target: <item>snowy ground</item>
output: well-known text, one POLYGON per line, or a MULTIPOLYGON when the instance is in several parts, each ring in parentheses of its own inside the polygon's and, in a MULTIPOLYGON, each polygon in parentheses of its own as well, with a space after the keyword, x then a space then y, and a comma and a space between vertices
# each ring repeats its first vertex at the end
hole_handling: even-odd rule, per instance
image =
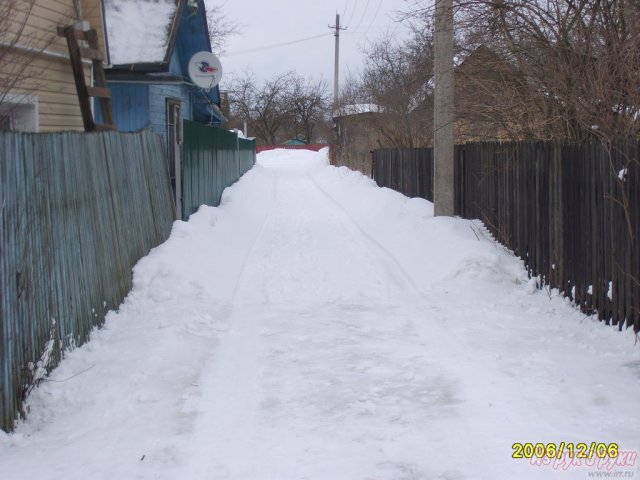
POLYGON ((258 165, 225 193, 221 208, 204 207, 187 222, 176 222, 170 239, 139 262, 134 271, 134 288, 118 312, 110 313, 104 328, 93 333, 91 342, 73 351, 29 399, 30 414, 13 435, 0 434, 0 479, 236 479, 267 480, 498 479, 582 478, 618 471, 640 479, 639 459, 627 454, 627 466, 533 465, 527 459, 511 459, 515 442, 617 442, 622 450, 640 450, 640 349, 630 331, 621 333, 579 313, 560 297, 535 289, 517 259, 491 240, 478 222, 432 217, 432 204, 377 187, 358 173, 326 166, 322 152, 272 151, 260 155, 258 165))

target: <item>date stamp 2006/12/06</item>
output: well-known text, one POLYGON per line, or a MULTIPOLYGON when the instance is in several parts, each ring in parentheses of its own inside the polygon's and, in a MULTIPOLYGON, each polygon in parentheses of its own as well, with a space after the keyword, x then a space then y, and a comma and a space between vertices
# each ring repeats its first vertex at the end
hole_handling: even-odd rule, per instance
POLYGON ((570 458, 583 459, 592 459, 596 458, 601 459, 609 458, 610 459, 617 458, 619 454, 619 448, 617 443, 599 443, 597 442, 585 443, 561 442, 559 443, 514 443, 512 446, 513 451, 512 458, 517 459, 530 459, 534 458, 543 459, 560 459, 565 455, 570 458))

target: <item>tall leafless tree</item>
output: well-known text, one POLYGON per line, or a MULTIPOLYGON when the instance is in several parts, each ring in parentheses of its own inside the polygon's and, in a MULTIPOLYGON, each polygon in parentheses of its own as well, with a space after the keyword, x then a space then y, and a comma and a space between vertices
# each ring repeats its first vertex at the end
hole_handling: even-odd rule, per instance
MULTIPOLYGON (((637 121, 640 111, 640 4, 635 0, 457 0, 456 26, 459 43, 470 51, 482 45, 490 49, 513 72, 518 88, 507 88, 512 104, 506 101, 503 88, 497 88, 495 76, 485 75, 493 85, 482 85, 482 75, 475 75, 476 88, 484 91, 486 101, 492 96, 496 107, 493 113, 503 121, 512 111, 516 114, 511 120, 515 135, 577 140, 595 136, 607 139, 624 136, 637 136, 640 132, 637 121)), ((413 20, 427 22, 432 16, 431 2, 418 0, 410 15, 413 20)), ((483 112, 491 116, 491 108, 483 112)))
POLYGON ((229 18, 224 11, 224 4, 211 4, 207 6, 207 21, 209 29, 209 35, 211 42, 212 51, 218 55, 225 53, 226 44, 231 36, 239 34, 241 29, 240 24, 229 18))
POLYGON ((396 44, 392 38, 385 38, 378 42, 372 43, 365 51, 365 65, 360 78, 352 78, 347 81, 341 102, 344 111, 349 112, 359 109, 358 105, 367 105, 366 111, 376 114, 362 116, 362 121, 369 123, 363 128, 371 128, 378 132, 380 147, 410 148, 429 145, 431 141, 432 110, 433 76, 433 43, 430 31, 423 29, 416 29, 411 40, 405 44, 396 44))
POLYGON ((299 134, 304 135, 307 141, 313 141, 317 127, 325 124, 328 105, 326 82, 322 80, 316 81, 296 75, 292 72, 277 75, 265 81, 259 86, 250 72, 233 82, 229 94, 232 116, 239 124, 247 120, 250 131, 264 144, 276 144, 299 134))
POLYGON ((324 79, 316 80, 299 76, 294 76, 290 89, 288 101, 296 130, 295 134, 298 135, 298 129, 309 143, 315 140, 314 132, 317 132, 317 126, 323 127, 327 122, 327 116, 329 109, 328 87, 327 83, 324 79))

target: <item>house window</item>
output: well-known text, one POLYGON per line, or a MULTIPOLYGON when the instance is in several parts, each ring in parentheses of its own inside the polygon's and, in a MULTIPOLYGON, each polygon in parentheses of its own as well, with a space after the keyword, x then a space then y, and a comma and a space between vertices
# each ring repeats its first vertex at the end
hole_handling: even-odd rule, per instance
POLYGON ((4 97, 0 103, 0 131, 12 131, 35 132, 39 131, 38 110, 38 101, 37 96, 9 94, 4 97))

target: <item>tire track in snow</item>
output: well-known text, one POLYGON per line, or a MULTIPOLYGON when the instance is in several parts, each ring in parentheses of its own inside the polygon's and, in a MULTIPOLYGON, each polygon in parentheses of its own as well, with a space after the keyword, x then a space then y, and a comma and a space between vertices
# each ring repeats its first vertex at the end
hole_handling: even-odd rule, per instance
POLYGON ((272 189, 273 187, 272 201, 271 205, 251 246, 244 258, 243 262, 235 283, 230 300, 232 307, 235 302, 240 285, 245 273, 249 260, 253 255, 259 242, 264 235, 267 226, 272 219, 275 211, 277 202, 276 197, 278 186, 278 177, 273 175, 273 182, 272 189))
MULTIPOLYGON (((288 176, 286 170, 273 192, 273 202, 246 256, 232 296, 231 330, 221 341, 203 381, 196 428, 185 452, 190 472, 183 478, 231 478, 235 479, 292 478, 277 472, 307 472, 333 468, 332 455, 344 451, 355 469, 362 454, 366 459, 372 449, 388 448, 397 442, 409 447, 412 435, 429 456, 441 450, 456 451, 460 436, 446 429, 438 418, 458 415, 460 419, 471 418, 474 412, 487 407, 480 402, 495 401, 497 406, 505 403, 486 390, 485 384, 494 377, 492 365, 471 355, 464 342, 459 342, 434 315, 433 305, 445 307, 447 299, 426 298, 392 253, 359 226, 356 220, 306 172, 288 176), (332 276, 343 273, 345 278, 326 288, 317 288, 332 283, 332 276)), ((400 478, 402 472, 414 471, 416 478, 436 478, 420 457, 387 452, 381 459, 370 458, 371 466, 385 473, 377 478, 400 478)), ((454 419, 452 424, 464 429, 471 438, 481 438, 500 418, 497 407, 480 422, 468 425, 454 419)), ((360 472, 339 476, 319 473, 308 478, 362 478, 360 472)), ((477 459, 489 454, 479 446, 473 451, 460 450, 477 459)), ((526 419, 524 407, 512 406, 510 411, 526 419)))
POLYGON ((203 368, 196 393, 198 399, 191 403, 190 413, 194 416, 191 435, 188 442, 182 445, 180 456, 187 460, 179 476, 183 478, 205 479, 214 474, 216 478, 228 478, 228 473, 222 464, 216 458, 217 452, 211 445, 212 432, 219 430, 243 428, 248 431, 249 425, 240 426, 232 424, 233 413, 240 405, 248 410, 252 408, 251 402, 256 396, 251 394, 251 387, 256 384, 257 366, 252 355, 255 348, 255 337, 246 321, 252 316, 237 300, 252 259, 275 216, 277 209, 277 196, 279 181, 278 176, 269 172, 272 179, 271 203, 253 240, 242 261, 242 265, 235 279, 235 284, 228 301, 230 311, 228 332, 221 338, 217 348, 213 351, 207 367, 203 368), (233 387, 224 392, 220 392, 220 388, 233 387))
MULTIPOLYGON (((432 299, 426 297, 424 292, 421 291, 412 277, 404 268, 394 255, 376 239, 365 230, 361 226, 345 208, 333 197, 317 183, 310 174, 306 174, 310 181, 321 194, 325 198, 342 214, 343 222, 347 222, 351 227, 366 244, 374 251, 380 254, 374 257, 380 260, 385 264, 385 268, 394 278, 400 278, 407 288, 403 292, 408 298, 415 309, 416 315, 422 315, 426 312, 440 313, 439 306, 435 305, 432 299)), ((465 342, 459 336, 445 328, 440 321, 436 321, 431 324, 441 331, 444 339, 448 341, 453 348, 462 350, 466 347, 465 342)))
POLYGON ((307 174, 307 177, 315 187, 337 209, 348 222, 372 248, 382 255, 377 257, 383 260, 386 268, 394 277, 398 278, 414 293, 420 297, 422 296, 415 282, 398 261, 390 252, 373 237, 364 230, 358 223, 346 210, 340 203, 327 192, 315 181, 311 175, 307 174))
MULTIPOLYGON (((386 260, 377 261, 377 252, 358 230, 304 176, 276 184, 272 206, 244 260, 231 302, 230 330, 221 340, 201 383, 194 433, 183 450, 190 478, 234 478, 247 460, 243 449, 260 449, 262 456, 271 449, 259 447, 266 442, 264 420, 270 417, 264 408, 297 412, 311 427, 325 431, 341 427, 323 405, 309 406, 302 399, 315 394, 327 396, 326 402, 331 404, 344 396, 346 404, 340 407, 349 412, 366 412, 380 408, 376 422, 386 422, 386 415, 403 415, 398 407, 388 404, 389 396, 397 395, 411 404, 419 401, 400 393, 407 384, 417 391, 422 383, 410 382, 414 374, 433 387, 433 394, 425 392, 423 401, 430 405, 442 389, 447 393, 449 387, 440 368, 423 378, 418 370, 424 359, 411 366, 412 374, 395 378, 389 368, 398 368, 408 360, 392 353, 391 345, 403 345, 406 334, 402 327, 408 319, 406 303, 387 314, 373 314, 372 323, 362 321, 368 314, 359 311, 357 302, 374 309, 394 302, 407 288, 412 291, 412 284, 386 260), (333 281, 332 275, 339 273, 348 259, 352 261, 349 278, 353 285, 344 294, 334 285, 320 292, 315 288, 333 281), (366 392, 361 401, 347 380, 358 378, 366 392), (308 290, 317 295, 315 302, 305 296, 302 303, 298 302, 299 282, 303 282, 302 291, 308 290), (382 300, 376 296, 385 291, 374 285, 376 281, 392 288, 382 300), (324 246, 334 255, 326 265, 322 260, 324 246), (267 324, 273 337, 263 337, 259 331, 267 324), (332 390, 324 385, 332 379, 338 382, 332 390), (275 287, 273 296, 258 289, 275 287), (297 365, 285 360, 292 357, 303 363, 297 365), (342 248, 341 239, 348 241, 349 249, 342 248), (354 346, 340 342, 351 337, 354 346), (307 351, 308 341, 317 345, 307 351), (320 305, 326 305, 320 314, 316 312, 320 305), (260 375, 268 368, 268 379, 260 375), (380 365, 370 359, 380 357, 380 365), (344 366, 339 359, 352 362, 344 366), (268 295, 259 301, 260 292, 268 295), (304 368, 313 370, 305 375, 304 368), (286 305, 295 299, 293 307, 286 305), (370 373, 359 373, 361 368, 370 373)), ((423 351, 420 339, 409 335, 411 351, 423 351)), ((304 441, 314 443, 323 435, 306 432, 304 441)), ((290 455, 307 455, 290 444, 285 452, 290 455)), ((349 418, 359 426, 358 418, 349 418)))

